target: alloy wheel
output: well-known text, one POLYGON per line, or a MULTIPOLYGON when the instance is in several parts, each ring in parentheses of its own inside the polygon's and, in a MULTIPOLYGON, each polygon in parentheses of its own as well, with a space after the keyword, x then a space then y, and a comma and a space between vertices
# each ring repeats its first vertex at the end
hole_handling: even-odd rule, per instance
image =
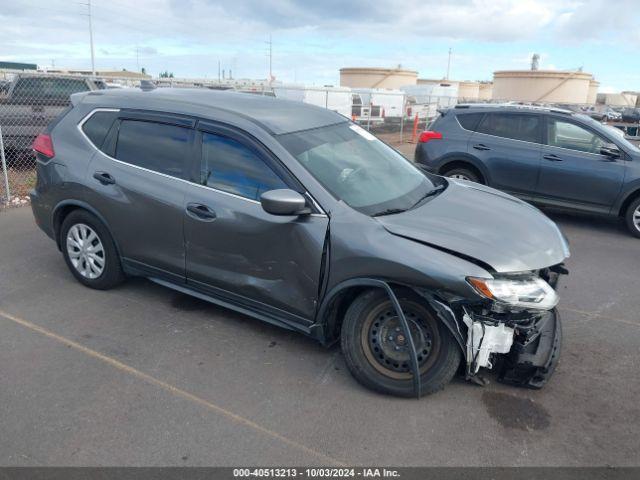
POLYGON ((88 279, 96 279, 103 273, 105 266, 105 251, 102 243, 96 232, 88 225, 79 223, 72 226, 67 233, 66 244, 67 251, 70 262, 79 274, 88 279))
POLYGON ((633 223, 635 227, 639 232, 640 230, 640 204, 635 210, 633 213, 632 217, 633 223))
POLYGON ((448 176, 448 178, 460 179, 461 180, 471 181, 467 176, 457 173, 459 174, 453 174, 448 176))

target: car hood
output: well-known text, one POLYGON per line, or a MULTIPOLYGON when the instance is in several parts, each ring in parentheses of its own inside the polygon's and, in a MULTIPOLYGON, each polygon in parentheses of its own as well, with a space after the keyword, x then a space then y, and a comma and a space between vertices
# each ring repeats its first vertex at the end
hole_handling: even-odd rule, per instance
POLYGON ((448 186, 444 191, 421 206, 402 213, 375 217, 390 233, 417 241, 465 257, 469 257, 488 265, 499 273, 535 270, 555 265, 565 260, 569 255, 569 249, 566 241, 556 224, 534 207, 509 195, 479 184, 448 179, 448 186))

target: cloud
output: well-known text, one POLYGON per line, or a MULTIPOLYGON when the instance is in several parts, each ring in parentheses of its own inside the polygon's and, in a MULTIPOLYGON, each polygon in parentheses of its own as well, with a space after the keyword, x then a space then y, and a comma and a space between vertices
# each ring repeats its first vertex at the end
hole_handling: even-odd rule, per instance
MULTIPOLYGON (((636 0, 622 0, 614 3, 601 0, 327 0, 318 1, 284 0, 92 0, 97 68, 135 68, 138 63, 152 73, 169 70, 181 76, 217 76, 217 63, 241 76, 265 79, 267 70, 266 41, 272 34, 274 41, 274 63, 279 78, 320 83, 336 83, 339 67, 351 65, 405 66, 417 69, 425 76, 442 76, 446 67, 448 45, 454 48, 453 74, 475 79, 488 79, 494 69, 528 68, 531 53, 544 48, 555 51, 567 47, 581 50, 579 63, 589 61, 589 46, 602 42, 620 41, 618 35, 639 36, 636 0)), ((82 4, 65 0, 10 0, 0 11, 3 33, 0 37, 0 58, 36 62, 77 68, 89 66, 87 7, 82 4)), ((567 61, 554 56, 554 64, 568 68, 567 61)))
POLYGON ((586 40, 628 39, 630 35, 638 36, 638 17, 637 10, 638 4, 637 0, 593 0, 583 1, 575 2, 571 11, 565 11, 559 16, 555 25, 555 34, 560 38, 582 42, 586 40))

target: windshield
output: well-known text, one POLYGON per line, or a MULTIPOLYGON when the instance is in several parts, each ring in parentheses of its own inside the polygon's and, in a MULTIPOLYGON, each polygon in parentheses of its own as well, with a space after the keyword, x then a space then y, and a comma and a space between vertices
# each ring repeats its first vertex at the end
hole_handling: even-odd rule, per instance
POLYGON ((345 122, 340 124, 304 131, 281 135, 277 137, 281 144, 336 198, 343 201, 356 210, 371 216, 395 213, 411 208, 428 196, 436 191, 434 182, 400 154, 357 125, 345 122))

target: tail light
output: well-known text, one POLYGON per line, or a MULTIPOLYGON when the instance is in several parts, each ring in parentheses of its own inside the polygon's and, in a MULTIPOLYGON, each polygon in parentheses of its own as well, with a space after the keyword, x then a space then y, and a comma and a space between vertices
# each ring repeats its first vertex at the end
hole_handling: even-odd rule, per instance
POLYGON ((55 154, 51 137, 47 134, 42 133, 37 136, 32 146, 33 150, 38 153, 48 158, 52 158, 55 154))
POLYGON ((422 132, 419 137, 419 143, 426 143, 432 140, 436 140, 444 138, 441 132, 431 131, 427 130, 422 132))

